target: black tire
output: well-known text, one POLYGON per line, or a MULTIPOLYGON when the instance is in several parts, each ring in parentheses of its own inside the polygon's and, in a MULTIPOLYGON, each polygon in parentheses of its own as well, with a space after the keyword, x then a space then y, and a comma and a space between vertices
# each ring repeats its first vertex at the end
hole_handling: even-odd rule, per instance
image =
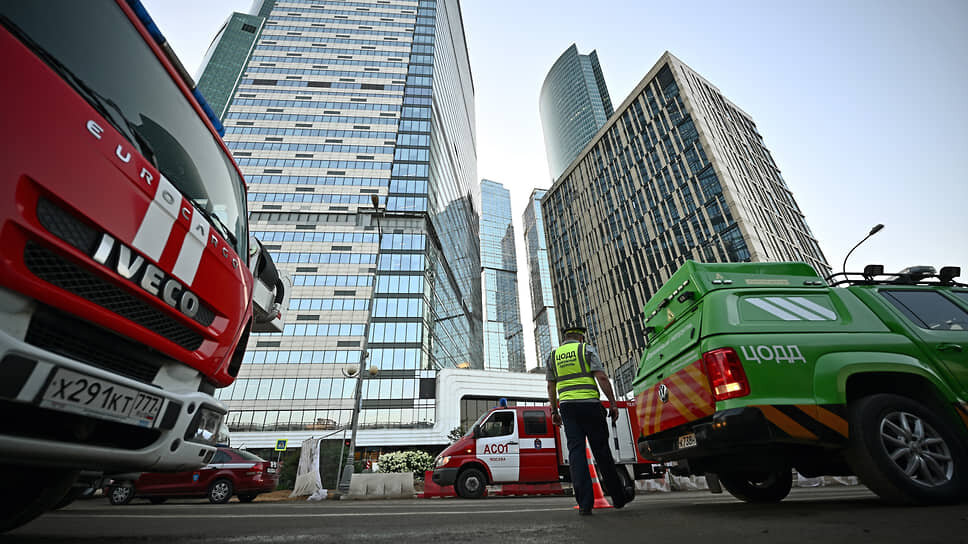
POLYGON ((233 485, 231 481, 224 478, 220 478, 211 484, 208 491, 208 498, 211 503, 216 504, 224 504, 230 501, 233 494, 233 485))
POLYGON ((459 497, 470 499, 479 499, 485 496, 487 480, 485 474, 477 468, 468 468, 460 473, 455 483, 455 489, 459 497))
POLYGON ((257 494, 253 493, 251 494, 239 494, 238 497, 239 502, 246 503, 252 503, 257 496, 257 494))
MULTIPOLYGON (((616 464, 615 468, 623 489, 623 494, 624 502, 627 503, 631 501, 635 498, 635 481, 629 476, 628 472, 624 466, 616 464)), ((604 478, 603 479, 599 473, 599 481, 604 493, 611 496, 604 478)))
POLYGON ((151 497, 153 498, 149 498, 150 503, 154 505, 159 505, 165 503, 168 499, 164 497, 151 497))
POLYGON ((0 481, 3 481, 4 488, 11 491, 0 494, 0 532, 6 532, 29 522, 50 509, 64 499, 71 489, 78 472, 67 470, 54 470, 46 468, 0 465, 0 481))
POLYGON ((731 472, 718 474, 721 485, 735 497, 749 503, 777 503, 783 500, 790 492, 792 485, 792 469, 788 467, 776 470, 731 472))
POLYGON ((847 453, 848 463, 864 484, 887 502, 895 504, 945 504, 959 501, 968 489, 968 452, 948 421, 933 410, 912 399, 892 394, 878 394, 859 399, 849 404, 849 443, 847 453))
POLYGON ((135 492, 133 485, 129 484, 122 484, 120 485, 112 485, 108 487, 107 493, 110 504, 115 505, 126 505, 134 498, 135 492))

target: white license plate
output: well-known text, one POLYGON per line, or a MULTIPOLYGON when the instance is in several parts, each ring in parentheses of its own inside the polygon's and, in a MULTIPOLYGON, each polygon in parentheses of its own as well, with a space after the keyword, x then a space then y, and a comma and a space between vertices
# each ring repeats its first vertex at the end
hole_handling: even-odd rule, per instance
POLYGON ((681 449, 695 447, 697 444, 696 438, 694 433, 690 433, 678 437, 678 449, 681 449))
POLYGON ((39 403, 42 407, 71 412, 100 418, 116 420, 149 428, 155 422, 163 404, 163 397, 146 393, 105 380, 58 367, 55 372, 39 403))

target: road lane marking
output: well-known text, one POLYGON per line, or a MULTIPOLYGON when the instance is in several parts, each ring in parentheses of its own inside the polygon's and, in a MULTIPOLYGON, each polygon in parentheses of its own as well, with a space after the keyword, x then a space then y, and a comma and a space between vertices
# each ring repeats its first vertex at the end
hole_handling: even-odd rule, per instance
MULTIPOLYGON (((425 512, 417 511, 405 511, 407 512, 347 513, 325 513, 305 514, 301 513, 283 514, 230 514, 220 513, 184 515, 164 514, 73 514, 69 512, 57 513, 56 517, 79 518, 113 518, 138 519, 142 518, 149 519, 197 519, 220 518, 308 518, 331 517, 363 517, 374 516, 379 517, 412 515, 425 512)), ((540 512, 573 510, 573 506, 567 507, 530 509, 494 510, 482 511, 478 510, 468 511, 435 512, 435 514, 455 515, 488 514, 507 514, 527 512, 540 512)))

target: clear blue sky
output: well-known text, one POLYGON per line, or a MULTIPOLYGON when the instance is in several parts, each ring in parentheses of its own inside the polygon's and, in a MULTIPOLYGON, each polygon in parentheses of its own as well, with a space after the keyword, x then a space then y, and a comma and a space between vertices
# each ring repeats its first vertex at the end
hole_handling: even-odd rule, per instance
MULTIPOLYGON (((463 0, 463 14, 476 92, 478 176, 503 183, 511 192, 518 246, 522 310, 529 366, 534 366, 532 327, 520 219, 532 188, 550 186, 537 105, 541 82, 554 60, 574 41, 582 54, 597 49, 613 103, 619 106, 666 49, 700 73, 754 119, 830 263, 838 269, 847 251, 877 222, 887 227, 854 253, 849 268, 859 269, 865 263, 883 263, 889 271, 916 264, 961 266, 968 281, 968 167, 963 163, 968 153, 968 4, 963 0, 696 1, 685 7, 674 3, 633 0, 564 1, 560 0, 463 0)), ((231 11, 247 11, 249 0, 145 0, 145 4, 190 72, 195 72, 212 37, 231 11)))

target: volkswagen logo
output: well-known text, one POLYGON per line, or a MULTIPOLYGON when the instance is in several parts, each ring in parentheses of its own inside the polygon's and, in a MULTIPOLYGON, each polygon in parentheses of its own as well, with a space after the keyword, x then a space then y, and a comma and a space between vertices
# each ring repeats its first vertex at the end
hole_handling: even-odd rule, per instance
POLYGON ((664 384, 660 384, 657 391, 658 396, 662 403, 667 403, 669 399, 669 392, 668 387, 664 384))

